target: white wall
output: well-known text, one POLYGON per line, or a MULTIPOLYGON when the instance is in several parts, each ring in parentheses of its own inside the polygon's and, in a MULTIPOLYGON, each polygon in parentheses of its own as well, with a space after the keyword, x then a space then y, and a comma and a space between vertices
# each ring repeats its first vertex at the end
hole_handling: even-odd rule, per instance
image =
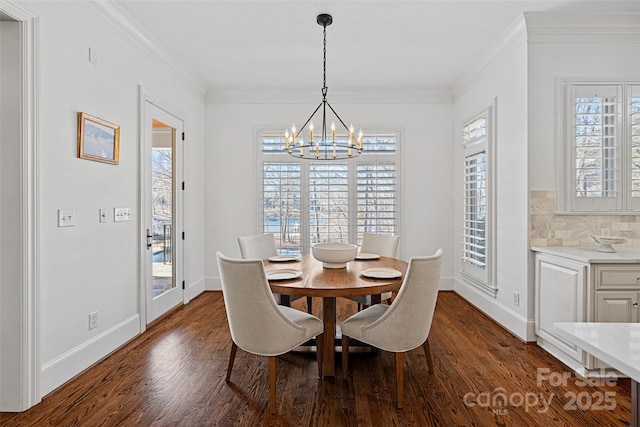
POLYGON ((528 282, 528 252, 527 143, 527 49, 523 23, 519 20, 487 59, 484 67, 476 72, 465 87, 456 95, 453 114, 454 150, 454 217, 459 220, 454 223, 454 253, 461 254, 462 182, 463 157, 461 139, 462 124, 476 115, 495 101, 495 176, 497 192, 496 196, 496 249, 497 267, 494 278, 499 291, 494 299, 463 280, 458 256, 454 265, 455 290, 468 300, 523 340, 531 340, 533 318, 532 297, 528 282), (517 307, 513 304, 513 292, 519 293, 520 303, 517 307))
MULTIPOLYGON (((432 102, 366 102, 350 104, 333 99, 329 94, 328 99, 342 118, 365 129, 375 126, 401 129, 401 166, 400 257, 407 259, 412 256, 432 254, 441 246, 445 252, 441 288, 451 288, 452 264, 451 232, 452 228, 452 185, 450 180, 451 148, 451 107, 448 97, 432 102)), ((256 191, 257 147, 256 130, 262 126, 274 127, 283 131, 294 122, 300 123, 307 119, 320 100, 320 92, 317 97, 306 103, 258 103, 247 100, 221 103, 211 100, 206 107, 206 198, 207 226, 205 235, 207 263, 206 267, 207 289, 220 289, 215 254, 218 249, 229 256, 240 256, 236 237, 257 233, 258 205, 256 191)))
POLYGON ((184 113, 188 140, 185 150, 186 178, 189 184, 186 199, 186 228, 191 239, 187 239, 185 274, 188 285, 204 283, 204 258, 202 232, 204 223, 203 196, 203 94, 184 82, 174 70, 146 51, 135 47, 90 4, 79 2, 22 2, 40 21, 39 151, 37 155, 39 171, 39 296, 41 391, 44 395, 122 344, 140 331, 139 251, 142 233, 138 218, 139 196, 139 85, 184 113), (116 166, 77 158, 77 114, 80 110, 120 125, 120 163, 116 166), (130 207, 133 221, 114 223, 111 214, 107 223, 98 223, 98 209, 103 208, 112 213, 115 207, 130 207), (57 211, 61 208, 75 209, 75 227, 57 228, 57 211), (99 311, 99 328, 88 330, 88 313, 99 311), (91 64, 88 59, 89 46, 98 52, 98 65, 91 64))
POLYGON ((0 337, 0 394, 0 409, 7 411, 21 410, 22 405, 21 380, 20 376, 21 370, 16 368, 21 364, 21 337, 17 331, 21 331, 20 310, 22 306, 21 283, 21 241, 20 154, 20 72, 19 27, 17 22, 0 22, 0 112, 0 245, 0 337))
MULTIPOLYGON (((576 16, 531 13, 525 14, 528 36, 528 55, 527 62, 528 72, 527 110, 529 124, 527 158, 528 190, 554 190, 560 195, 558 171, 564 168, 557 149, 562 142, 559 132, 559 124, 563 109, 559 83, 562 79, 585 79, 597 81, 627 81, 640 79, 640 67, 638 14, 613 14, 576 16)), ((529 252, 529 306, 533 308, 534 276, 533 252, 529 252)), ((563 225, 548 224, 551 228, 562 229, 563 225)))

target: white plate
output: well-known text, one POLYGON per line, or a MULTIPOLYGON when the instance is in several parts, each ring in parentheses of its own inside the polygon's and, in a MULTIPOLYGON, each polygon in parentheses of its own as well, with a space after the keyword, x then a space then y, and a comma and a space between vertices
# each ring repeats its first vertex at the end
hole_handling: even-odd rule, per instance
POLYGON ((302 271, 298 270, 290 269, 281 269, 273 271, 267 273, 268 280, 287 280, 297 278, 302 275, 302 271))
POLYGON ((270 261, 275 262, 280 262, 295 261, 300 259, 300 255, 279 255, 277 256, 273 256, 268 258, 270 261))
POLYGON ((372 260, 379 259, 380 257, 380 255, 372 253, 359 253, 356 255, 356 259, 359 260, 372 260))
POLYGON ((397 270, 389 268, 380 267, 378 268, 370 268, 362 270, 361 274, 367 277, 374 278, 387 278, 385 279, 393 278, 397 278, 402 276, 401 272, 397 270))

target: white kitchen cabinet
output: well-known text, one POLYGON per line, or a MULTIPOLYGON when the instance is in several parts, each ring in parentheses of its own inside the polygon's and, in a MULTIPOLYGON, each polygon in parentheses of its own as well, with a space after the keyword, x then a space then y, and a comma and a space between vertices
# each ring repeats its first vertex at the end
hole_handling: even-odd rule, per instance
POLYGON ((558 336, 554 331, 553 324, 557 322, 575 322, 586 321, 586 305, 587 283, 586 284, 588 265, 546 254, 538 254, 536 258, 536 313, 535 326, 539 345, 557 357, 566 364, 572 367, 582 366, 584 362, 582 350, 575 345, 558 336))
POLYGON ((622 322, 627 323, 634 322, 638 322, 638 299, 640 292, 628 291, 595 291, 595 310, 593 322, 622 322))
POLYGON ((535 281, 535 324, 538 344, 573 369, 584 374, 589 370, 602 368, 607 366, 554 333, 553 324, 557 322, 640 322, 638 303, 640 296, 640 248, 618 248, 615 253, 598 253, 595 248, 532 248, 536 252, 535 281))

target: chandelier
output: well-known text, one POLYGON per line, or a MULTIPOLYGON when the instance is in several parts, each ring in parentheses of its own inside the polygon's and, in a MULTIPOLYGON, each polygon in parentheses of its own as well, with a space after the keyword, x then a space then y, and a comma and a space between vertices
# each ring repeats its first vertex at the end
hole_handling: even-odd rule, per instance
POLYGON ((354 129, 352 125, 348 127, 336 112, 327 100, 326 71, 326 27, 332 23, 332 16, 328 14, 319 14, 316 22, 323 27, 323 76, 322 101, 298 131, 295 125, 285 131, 285 150, 293 157, 312 160, 337 160, 353 158, 359 156, 362 152, 362 129, 356 138, 354 134, 354 129), (335 122, 331 123, 329 136, 327 126, 327 106, 335 116, 335 117, 347 132, 347 138, 342 137, 336 138, 336 127, 335 122), (312 119, 321 108, 322 110, 321 130, 318 135, 314 135, 314 127, 312 119), (304 132, 308 125, 308 131, 304 132))

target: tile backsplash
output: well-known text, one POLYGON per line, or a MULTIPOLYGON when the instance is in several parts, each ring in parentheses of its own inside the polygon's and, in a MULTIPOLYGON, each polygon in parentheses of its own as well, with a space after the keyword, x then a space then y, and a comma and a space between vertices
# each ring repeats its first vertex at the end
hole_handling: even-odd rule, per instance
POLYGON ((532 247, 574 247, 597 246, 588 235, 617 236, 626 237, 628 241, 617 246, 640 246, 640 216, 632 215, 556 215, 557 201, 556 191, 544 190, 531 190, 530 195, 530 243, 532 247))

